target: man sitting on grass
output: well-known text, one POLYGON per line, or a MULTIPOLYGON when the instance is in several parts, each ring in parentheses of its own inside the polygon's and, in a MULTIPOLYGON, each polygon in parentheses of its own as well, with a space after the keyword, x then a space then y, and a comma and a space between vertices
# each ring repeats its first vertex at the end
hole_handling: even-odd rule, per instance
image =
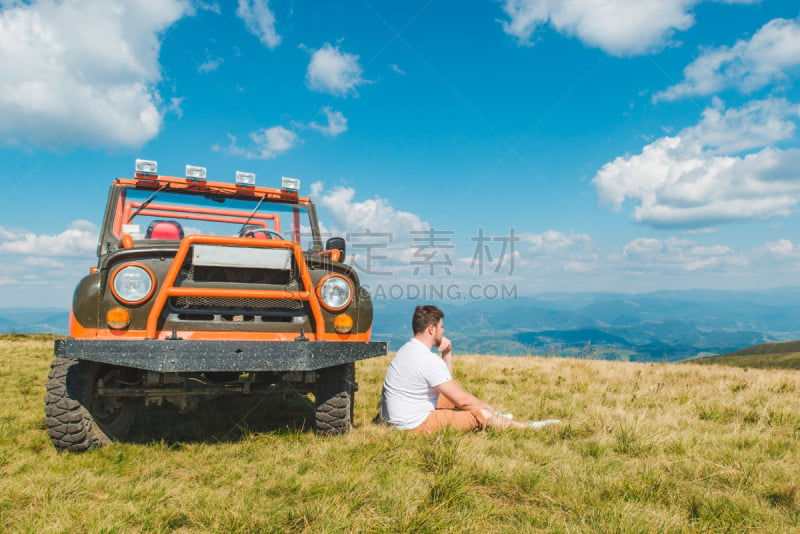
POLYGON ((384 382, 381 403, 381 418, 396 428, 421 433, 432 433, 448 426, 462 430, 482 430, 486 428, 536 428, 560 422, 556 420, 539 421, 524 423, 514 421, 508 416, 499 414, 489 405, 463 389, 452 377, 453 367, 452 346, 450 340, 444 337, 443 312, 435 306, 417 306, 412 319, 413 338, 398 350, 389 367, 384 382), (438 355, 431 351, 434 346, 440 350, 438 355))

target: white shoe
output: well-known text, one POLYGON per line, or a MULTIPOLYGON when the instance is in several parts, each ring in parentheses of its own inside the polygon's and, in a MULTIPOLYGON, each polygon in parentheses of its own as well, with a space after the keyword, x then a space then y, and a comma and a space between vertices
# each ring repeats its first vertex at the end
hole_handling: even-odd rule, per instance
POLYGON ((547 419, 549 420, 536 421, 532 421, 528 422, 528 426, 535 429, 543 428, 543 427, 554 424, 559 424, 561 420, 555 419, 547 419))

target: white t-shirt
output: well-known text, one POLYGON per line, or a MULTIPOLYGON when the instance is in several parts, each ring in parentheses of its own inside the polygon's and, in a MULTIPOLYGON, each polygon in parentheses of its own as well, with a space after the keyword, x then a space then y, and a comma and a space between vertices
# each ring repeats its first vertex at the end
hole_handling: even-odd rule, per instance
POLYGON ((439 393, 433 388, 452 379, 446 364, 440 356, 432 352, 419 340, 413 338, 398 350, 387 371, 383 387, 381 403, 381 418, 399 429, 411 429, 420 425, 430 413, 436 409, 439 393))

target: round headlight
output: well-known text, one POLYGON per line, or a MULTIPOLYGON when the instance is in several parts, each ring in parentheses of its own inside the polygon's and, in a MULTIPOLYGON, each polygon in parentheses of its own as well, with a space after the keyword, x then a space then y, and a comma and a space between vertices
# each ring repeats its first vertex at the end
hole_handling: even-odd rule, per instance
POLYGON ((340 310, 348 306, 352 298, 353 291, 351 283, 344 277, 337 275, 331 275, 324 279, 318 288, 317 293, 323 305, 330 310, 340 310))
POLYGON ((127 304, 138 304, 148 299, 151 295, 154 289, 154 285, 152 273, 146 267, 136 264, 129 264, 120 268, 113 273, 111 283, 114 296, 119 300, 127 304))

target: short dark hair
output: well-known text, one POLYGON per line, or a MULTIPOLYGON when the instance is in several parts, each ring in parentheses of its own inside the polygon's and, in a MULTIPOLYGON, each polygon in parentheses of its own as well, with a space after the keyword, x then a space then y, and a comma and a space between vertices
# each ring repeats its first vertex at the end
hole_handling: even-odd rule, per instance
POLYGON ((440 320, 444 318, 444 314, 438 307, 430 305, 421 305, 416 307, 412 320, 412 328, 414 335, 424 332, 427 327, 433 325, 437 325, 440 320))

